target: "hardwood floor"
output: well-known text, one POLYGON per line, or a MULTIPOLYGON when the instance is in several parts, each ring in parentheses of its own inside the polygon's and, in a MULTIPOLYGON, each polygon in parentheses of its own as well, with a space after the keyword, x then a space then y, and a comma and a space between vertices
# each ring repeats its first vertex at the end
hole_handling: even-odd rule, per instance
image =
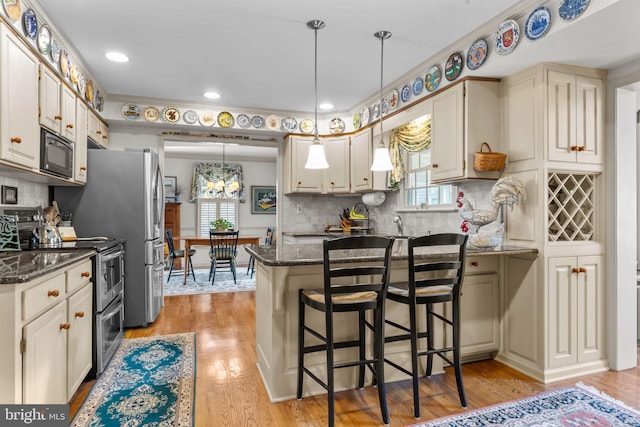
MULTIPOLYGON (((146 328, 131 329, 126 332, 127 338, 172 334, 192 331, 196 332, 196 379, 195 426, 323 426, 327 424, 326 395, 317 396, 277 403, 270 403, 256 366, 255 339, 255 292, 238 292, 165 297, 165 306, 156 322, 146 328)), ((469 409, 474 409, 574 384, 581 381, 635 408, 640 408, 640 368, 618 372, 606 372, 546 385, 537 382, 495 361, 483 361, 463 365, 463 373, 469 409)), ((387 384, 387 398, 392 427, 406 426, 430 419, 461 412, 453 373, 448 369, 446 374, 420 380, 422 418, 417 421, 413 416, 410 380, 387 384)), ((336 425, 349 426, 378 426, 382 424, 376 389, 370 386, 362 389, 336 393, 336 425)), ((75 414, 93 385, 93 381, 83 384, 70 404, 71 416, 75 414)))

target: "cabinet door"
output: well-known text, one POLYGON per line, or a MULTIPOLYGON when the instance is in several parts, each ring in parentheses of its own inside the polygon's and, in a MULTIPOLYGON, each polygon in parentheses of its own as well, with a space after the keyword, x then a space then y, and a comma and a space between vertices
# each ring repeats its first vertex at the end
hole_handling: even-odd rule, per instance
POLYGON ((10 32, 4 25, 0 25, 0 124, 0 145, 2 158, 35 169, 39 168, 40 141, 38 119, 38 60, 25 45, 14 36, 10 32))
POLYGON ((96 143, 100 144, 101 142, 100 133, 101 135, 100 126, 100 121, 96 115, 92 110, 89 110, 88 113, 87 126, 87 130, 88 136, 96 143))
POLYGON ((576 257, 555 257, 548 260, 549 267, 548 290, 547 300, 549 305, 548 309, 549 317, 548 321, 549 325, 548 338, 547 337, 549 367, 550 369, 576 364, 578 360, 576 335, 577 331, 576 323, 577 315, 577 273, 575 272, 577 261, 576 257))
POLYGON ((110 145, 109 136, 109 130, 107 125, 101 121, 99 121, 99 132, 98 130, 100 142, 98 141, 103 147, 108 149, 110 145))
POLYGON ((372 157, 372 132, 370 128, 352 137, 351 148, 351 190, 354 192, 371 190, 373 183, 373 177, 371 169, 372 157))
POLYGON ((576 81, 576 131, 577 161, 581 163, 603 164, 603 126, 604 122, 602 105, 603 89, 603 84, 602 80, 577 76, 576 81))
POLYGON ((603 256, 583 256, 578 258, 577 265, 579 272, 577 276, 577 340, 578 362, 586 362, 599 360, 604 358, 605 352, 605 296, 604 287, 603 256))
POLYGON ((548 71, 547 76, 547 121, 548 125, 547 134, 548 161, 564 161, 575 162, 577 150, 576 137, 576 124, 575 105, 576 101, 575 76, 569 74, 552 71, 548 71))
POLYGON ((464 84, 458 84, 453 87, 434 97, 432 101, 432 131, 431 154, 432 164, 431 181, 449 180, 464 177, 464 136, 463 132, 464 120, 464 84))
POLYGON ((323 170, 319 169, 305 169, 306 160, 308 156, 309 148, 313 142, 312 138, 292 137, 289 141, 289 163, 290 173, 289 186, 290 192, 297 193, 320 193, 322 189, 323 170))
POLYGON ((23 331, 26 347, 23 357, 23 404, 67 404, 67 328, 67 302, 63 301, 46 312, 24 327, 23 331))
POLYGON ((477 353, 497 352, 499 348, 499 284, 497 274, 482 274, 478 275, 465 275, 460 302, 461 316, 461 354, 465 355, 477 353))
POLYGON ((328 138, 323 141, 327 160, 329 164, 329 169, 325 170, 324 179, 324 190, 328 193, 348 193, 350 190, 350 146, 348 137, 341 137, 337 138, 328 138))
POLYGON ((62 116, 60 98, 62 84, 55 72, 51 70, 43 64, 40 65, 39 88, 39 102, 40 114, 39 121, 41 125, 57 133, 60 133, 62 116))
POLYGON ((70 88, 63 84, 61 90, 61 107, 62 117, 60 134, 64 137, 73 142, 76 142, 76 133, 77 129, 76 122, 76 97, 74 93, 70 88))
POLYGON ((92 366, 92 294, 92 285, 89 281, 83 288, 68 299, 68 322, 70 325, 68 332, 68 357, 67 388, 67 401, 71 399, 84 378, 90 370, 92 366))
POLYGON ((76 98, 76 141, 74 147, 74 180, 78 182, 86 183, 87 179, 87 126, 88 108, 81 99, 76 98))

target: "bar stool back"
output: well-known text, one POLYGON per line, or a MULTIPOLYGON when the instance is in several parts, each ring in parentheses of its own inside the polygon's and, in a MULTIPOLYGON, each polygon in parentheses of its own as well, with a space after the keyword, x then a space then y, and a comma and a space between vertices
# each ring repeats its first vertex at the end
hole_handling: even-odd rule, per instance
POLYGON ((328 391, 328 412, 329 426, 334 426, 334 369, 359 366, 358 387, 364 388, 365 367, 369 368, 373 374, 373 381, 378 387, 378 392, 383 421, 388 425, 389 419, 386 402, 384 378, 384 308, 390 272, 391 248, 395 239, 384 237, 361 235, 324 240, 323 245, 324 267, 324 289, 299 289, 298 362, 298 371, 297 398, 301 400, 303 389, 303 377, 305 373, 328 391), (339 312, 358 312, 358 338, 353 340, 334 342, 334 314, 339 312), (321 351, 326 352, 326 362, 327 377, 325 382, 304 365, 305 355, 321 351), (324 333, 306 324, 305 314, 306 306, 324 313, 325 327, 324 333), (334 351, 351 347, 358 347, 358 359, 335 364, 334 351), (367 358, 366 353, 366 327, 373 332, 373 355, 367 358), (321 344, 305 345, 305 331, 319 340, 321 344), (373 324, 365 319, 365 313, 368 309, 373 311, 373 324), (368 258, 356 259, 363 256, 368 258))
POLYGON ((401 334, 385 336, 385 343, 406 340, 411 341, 411 371, 388 359, 384 361, 413 378, 414 417, 419 418, 420 414, 418 379, 418 357, 427 355, 426 376, 430 376, 432 372, 433 356, 437 355, 454 367, 458 392, 462 407, 467 407, 460 360, 460 321, 459 298, 463 280, 466 251, 467 235, 447 233, 408 238, 408 282, 389 284, 387 299, 408 305, 410 322, 406 326, 385 318, 385 323, 403 332, 401 334), (434 319, 439 319, 445 327, 450 327, 452 331, 452 346, 442 345, 437 348, 434 339, 434 319), (421 258, 420 255, 434 248, 441 253, 445 247, 453 253, 451 257, 441 258, 421 258), (426 331, 418 331, 417 318, 417 305, 425 306, 426 324, 426 331), (451 312, 447 317, 445 309, 441 314, 434 309, 434 304, 451 302, 451 312), (427 350, 418 351, 418 339, 427 339, 427 350), (453 353, 453 360, 446 354, 453 353))

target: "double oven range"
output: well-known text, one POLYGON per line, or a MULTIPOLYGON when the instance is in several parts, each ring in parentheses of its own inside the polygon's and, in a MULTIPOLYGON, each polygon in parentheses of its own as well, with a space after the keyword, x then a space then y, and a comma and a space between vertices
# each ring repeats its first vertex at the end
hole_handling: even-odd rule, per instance
POLYGON ((94 322, 93 333, 93 369, 92 374, 97 377, 103 372, 107 364, 119 346, 124 337, 124 287, 125 275, 124 266, 125 252, 123 239, 111 239, 97 238, 93 240, 81 240, 70 242, 63 242, 60 246, 41 248, 31 242, 32 231, 38 227, 41 213, 41 208, 4 208, 2 213, 6 215, 16 215, 18 219, 18 226, 22 250, 44 250, 48 251, 82 249, 92 249, 96 251, 96 255, 92 259, 94 288, 93 315, 94 322))

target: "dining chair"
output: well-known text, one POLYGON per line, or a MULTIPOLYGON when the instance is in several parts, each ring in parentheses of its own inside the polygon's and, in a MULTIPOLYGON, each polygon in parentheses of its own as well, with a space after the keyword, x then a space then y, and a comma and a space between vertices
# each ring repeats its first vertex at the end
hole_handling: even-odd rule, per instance
MULTIPOLYGON (((175 259, 185 257, 185 250, 181 249, 176 250, 174 244, 171 230, 166 230, 166 239, 169 251, 168 256, 171 262, 167 280, 167 284, 171 277, 173 271, 175 259)), ((184 268, 190 269, 194 281, 196 280, 192 263, 192 257, 196 252, 196 250, 189 248, 186 253, 185 266, 184 268)))
POLYGON ((458 393, 462 407, 466 409, 467 405, 463 382, 460 355, 460 293, 462 288, 468 235, 448 233, 415 237, 409 237, 408 242, 408 282, 390 283, 386 298, 408 306, 409 324, 402 324, 385 318, 385 323, 393 328, 387 328, 388 332, 400 330, 399 334, 385 336, 385 343, 409 340, 411 349, 411 371, 386 358, 386 363, 412 377, 413 389, 414 417, 420 418, 418 357, 427 356, 425 372, 427 378, 432 374, 433 356, 437 355, 454 368, 458 393), (441 320, 442 329, 449 328, 451 335, 451 345, 445 344, 436 347, 434 333, 436 320, 441 320), (444 250, 453 255, 434 260, 420 257, 421 253, 430 250, 433 254, 433 248, 440 252, 444 250), (417 317, 417 306, 425 306, 426 329, 420 332, 417 317), (435 304, 451 303, 451 309, 435 310, 435 304), (418 340, 426 338, 426 350, 418 350, 418 340), (453 361, 448 354, 453 353, 453 361))
MULTIPOLYGON (((271 246, 273 242, 274 232, 275 234, 275 228, 273 227, 268 227, 267 230, 264 245, 267 246, 271 246)), ((247 274, 250 274, 250 278, 252 278, 255 271, 255 260, 253 256, 254 255, 251 255, 249 261, 247 269, 247 274)))
MULTIPOLYGON (((384 375, 384 310, 390 271, 391 248, 394 241, 393 237, 362 235, 323 240, 324 285, 322 289, 298 289, 298 359, 297 398, 301 400, 303 392, 303 376, 306 374, 328 391, 328 426, 334 426, 334 369, 358 366, 358 388, 364 388, 365 366, 373 373, 373 385, 377 384, 379 400, 384 424, 390 423, 386 401, 384 375), (309 367, 305 366, 305 355, 322 351, 326 353, 326 380, 322 380, 318 375, 317 366, 309 367), (341 322, 356 320, 339 313, 357 312, 358 336, 355 340, 351 337, 340 338, 341 322), (307 323, 305 311, 307 307, 324 313, 324 333, 317 327, 312 327, 314 319, 307 323), (341 363, 336 363, 334 352, 353 347, 358 348, 357 360, 343 361, 342 355, 337 356, 341 363), (373 354, 369 353, 366 346, 367 328, 373 333, 373 354), (306 332, 316 338, 313 343, 305 345, 306 332), (366 311, 373 311, 373 324, 365 318, 366 311), (350 262, 359 256, 367 256, 362 261, 350 262), (334 331, 334 320, 338 322, 334 331), (339 317, 335 320, 334 313, 339 317)), ((344 359, 349 358, 349 354, 345 354, 344 359)))
POLYGON ((209 276, 212 286, 215 280, 215 275, 218 268, 227 268, 232 272, 235 284, 236 282, 236 269, 237 247, 239 231, 228 231, 218 232, 210 230, 209 234, 210 242, 210 250, 209 254, 211 262, 209 276))

